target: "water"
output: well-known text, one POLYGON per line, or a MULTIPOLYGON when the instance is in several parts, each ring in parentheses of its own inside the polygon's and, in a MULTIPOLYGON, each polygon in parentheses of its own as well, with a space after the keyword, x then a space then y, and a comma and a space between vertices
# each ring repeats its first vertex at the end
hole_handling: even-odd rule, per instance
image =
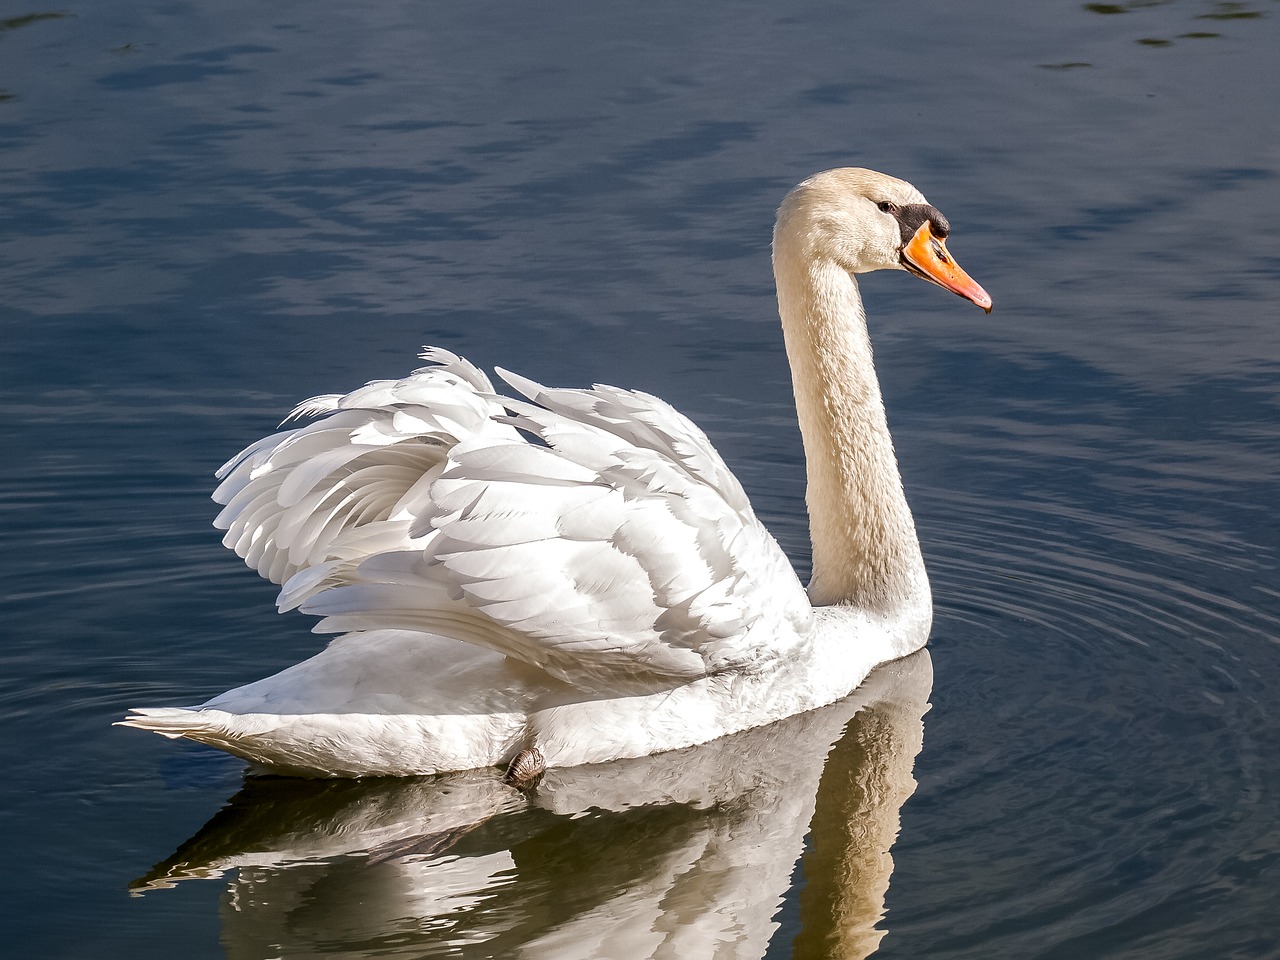
POLYGON ((493 5, 159 4, 127 0, 0 15, 0 553, 5 559, 0 677, 3 930, 16 956, 85 956, 660 955, 663 936, 685 956, 726 955, 936 957, 1277 957, 1280 832, 1276 825, 1280 594, 1277 584, 1280 364, 1280 158, 1276 3, 798 4, 493 5), (127 705, 192 702, 292 663, 319 648, 304 618, 275 616, 272 589, 238 565, 209 527, 211 471, 304 397, 411 370, 423 342, 563 385, 607 381, 657 392, 707 428, 800 570, 807 565, 800 454, 771 294, 767 241, 774 207, 789 185, 813 170, 854 162, 913 180, 953 221, 952 251, 996 299, 991 317, 903 276, 870 276, 864 285, 895 442, 931 572, 937 610, 930 650, 842 706, 751 743, 569 774, 525 802, 472 777, 392 784, 246 783, 237 760, 107 726, 127 705))

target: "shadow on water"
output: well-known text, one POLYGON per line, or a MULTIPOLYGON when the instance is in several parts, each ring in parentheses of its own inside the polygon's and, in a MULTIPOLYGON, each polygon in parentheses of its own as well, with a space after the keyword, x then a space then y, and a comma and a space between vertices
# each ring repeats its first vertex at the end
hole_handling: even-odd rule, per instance
POLYGON ((226 806, 176 852, 131 885, 139 893, 173 886, 177 881, 229 877, 221 911, 223 943, 229 958, 300 954, 410 956, 640 957, 649 955, 763 957, 774 940, 788 940, 794 957, 865 957, 878 947, 901 806, 916 788, 912 773, 934 674, 927 650, 877 671, 855 695, 823 709, 673 754, 549 772, 530 793, 518 793, 488 770, 414 780, 325 782, 251 777, 226 806), (784 897, 802 875, 797 919, 780 913, 784 897))
MULTIPOLYGON (((4 40, 5 34, 23 27, 46 20, 63 19, 72 15, 61 12, 39 12, 0 19, 0 43, 4 40)), ((0 87, 0 103, 17 99, 17 95, 0 87)))

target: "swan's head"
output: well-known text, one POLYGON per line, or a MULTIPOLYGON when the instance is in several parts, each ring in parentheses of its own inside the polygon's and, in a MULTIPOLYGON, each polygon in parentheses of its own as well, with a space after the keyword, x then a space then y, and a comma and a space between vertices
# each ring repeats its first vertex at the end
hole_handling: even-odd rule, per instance
POLYGON ((883 269, 903 269, 969 300, 990 313, 992 298, 957 265, 944 245, 951 228, 946 218, 910 183, 864 168, 839 168, 816 174, 794 188, 780 206, 774 237, 775 260, 797 255, 809 263, 833 262, 853 275, 883 269))

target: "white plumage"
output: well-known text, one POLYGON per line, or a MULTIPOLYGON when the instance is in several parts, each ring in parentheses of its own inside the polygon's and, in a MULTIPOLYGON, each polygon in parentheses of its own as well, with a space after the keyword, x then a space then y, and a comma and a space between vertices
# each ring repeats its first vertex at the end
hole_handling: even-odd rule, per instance
POLYGON ((584 390, 551 389, 499 370, 520 397, 500 397, 482 371, 446 350, 426 349, 427 366, 400 380, 375 381, 348 394, 315 397, 299 405, 288 418, 312 420, 253 444, 219 470, 224 543, 280 587, 279 607, 321 615, 318 631, 346 633, 314 658, 194 708, 137 709, 123 724, 207 742, 277 770, 315 775, 427 774, 506 762, 527 749, 554 766, 638 756, 697 743, 828 703, 852 691, 872 667, 924 645, 930 620, 928 586, 888 435, 853 273, 880 268, 909 269, 989 308, 990 300, 945 254, 946 221, 908 184, 869 171, 841 170, 818 175, 791 192, 780 213, 774 248, 780 307, 808 459, 815 592, 825 604, 816 608, 721 458, 695 424, 652 395, 605 386, 584 390))

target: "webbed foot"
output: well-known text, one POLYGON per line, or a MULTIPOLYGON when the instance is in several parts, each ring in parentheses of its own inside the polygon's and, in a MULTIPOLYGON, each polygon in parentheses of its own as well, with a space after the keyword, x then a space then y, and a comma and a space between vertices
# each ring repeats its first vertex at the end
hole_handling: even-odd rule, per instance
POLYGON ((547 768, 544 756, 535 746, 521 750, 513 759, 509 765, 503 777, 504 782, 518 789, 523 790, 532 787, 547 768))

